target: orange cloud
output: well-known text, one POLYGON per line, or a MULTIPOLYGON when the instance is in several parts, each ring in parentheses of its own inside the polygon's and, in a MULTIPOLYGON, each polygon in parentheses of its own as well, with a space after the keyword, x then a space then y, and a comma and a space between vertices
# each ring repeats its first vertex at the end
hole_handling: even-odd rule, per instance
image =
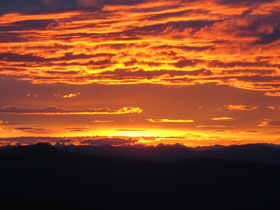
POLYGON ((229 105, 228 104, 227 109, 232 110, 248 111, 250 111, 258 109, 258 106, 254 106, 240 105, 229 105))
POLYGON ((61 96, 64 98, 71 98, 76 97, 80 95, 80 93, 72 93, 67 95, 61 96))
POLYGON ((267 92, 263 95, 275 97, 280 97, 280 92, 267 92))
POLYGON ((176 119, 177 120, 171 119, 148 119, 146 120, 152 123, 193 123, 194 121, 195 120, 190 120, 176 119))
POLYGON ((10 123, 7 121, 0 120, 0 125, 6 125, 10 123))
POLYGON ((273 120, 267 119, 265 120, 258 125, 260 127, 265 127, 269 126, 274 127, 279 127, 280 125, 280 121, 278 120, 273 120))
POLYGON ((76 97, 80 95, 79 91, 78 93, 72 93, 64 95, 58 94, 54 93, 56 94, 53 94, 54 96, 64 98, 65 99, 72 98, 76 97))
POLYGON ((274 106, 267 106, 268 109, 272 110, 276 110, 280 109, 280 107, 274 106))
POLYGON ((235 118, 229 117, 216 117, 218 118, 213 118, 210 120, 217 121, 222 121, 231 120, 235 120, 235 118))
POLYGON ((266 121, 264 121, 260 123, 257 125, 260 127, 265 127, 269 126, 269 123, 266 121))
MULTIPOLYGON (((57 83, 80 84, 101 84, 110 85, 135 84, 188 85, 212 83, 250 90, 263 91, 270 96, 278 96, 280 75, 279 70, 280 58, 276 55, 280 53, 278 45, 280 38, 278 34, 278 13, 273 9, 279 7, 279 2, 275 1, 271 2, 257 1, 256 7, 252 7, 239 1, 239 6, 231 1, 153 1, 117 1, 117 5, 95 0, 76 0, 73 8, 103 6, 94 12, 87 10, 77 10, 65 12, 54 12, 38 14, 27 14, 11 13, 0 16, 0 65, 2 77, 20 80, 28 80, 35 84, 50 84, 57 83)), ((55 0, 44 0, 46 4, 59 6, 55 0)))
POLYGON ((112 120, 95 120, 92 122, 97 123, 112 123, 116 121, 112 120))

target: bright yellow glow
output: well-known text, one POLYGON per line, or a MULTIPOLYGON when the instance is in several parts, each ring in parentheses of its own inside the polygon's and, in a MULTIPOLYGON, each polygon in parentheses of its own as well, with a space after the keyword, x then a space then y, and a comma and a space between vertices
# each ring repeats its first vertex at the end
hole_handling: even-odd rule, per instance
POLYGON ((129 129, 109 129, 89 131, 90 132, 83 133, 83 136, 99 135, 100 136, 116 136, 135 137, 159 137, 178 136, 184 136, 186 133, 186 131, 178 130, 155 129, 150 129, 133 128, 129 129))

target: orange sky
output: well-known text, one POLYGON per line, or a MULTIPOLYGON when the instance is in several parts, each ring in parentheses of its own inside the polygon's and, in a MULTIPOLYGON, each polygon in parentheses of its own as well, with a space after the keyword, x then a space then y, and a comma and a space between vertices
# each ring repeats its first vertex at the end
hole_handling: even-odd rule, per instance
POLYGON ((95 139, 106 138, 124 138, 128 143, 155 145, 162 143, 167 144, 182 144, 188 146, 223 145, 255 143, 280 143, 280 0, 212 0, 208 1, 190 0, 58 0, 18 1, 12 0, 3 4, 0 10, 0 130, 3 144, 22 143, 26 141, 25 137, 48 137, 47 141, 58 138, 63 141, 64 137, 76 144, 82 143, 78 137, 95 139))

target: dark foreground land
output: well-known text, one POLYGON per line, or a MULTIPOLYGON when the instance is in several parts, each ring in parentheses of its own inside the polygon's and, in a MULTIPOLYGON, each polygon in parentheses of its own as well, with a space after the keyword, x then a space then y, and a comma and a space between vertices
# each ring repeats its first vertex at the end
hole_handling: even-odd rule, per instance
POLYGON ((27 209, 135 209, 254 209, 277 209, 280 204, 280 165, 273 163, 265 163, 236 160, 227 160, 208 158, 192 158, 167 162, 161 161, 147 160, 125 157, 103 157, 76 153, 60 150, 44 144, 39 144, 33 146, 9 148, 0 150, 0 180, 1 184, 0 191, 0 204, 7 207, 0 209, 21 209, 27 207, 27 209))

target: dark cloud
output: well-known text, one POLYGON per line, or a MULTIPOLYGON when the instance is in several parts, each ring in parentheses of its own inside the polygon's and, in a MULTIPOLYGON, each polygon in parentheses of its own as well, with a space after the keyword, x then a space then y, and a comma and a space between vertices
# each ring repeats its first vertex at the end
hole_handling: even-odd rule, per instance
POLYGON ((167 75, 171 77, 180 76, 196 76, 200 75, 203 76, 208 76, 213 74, 211 71, 204 69, 195 70, 191 71, 187 71, 167 70, 147 71, 143 70, 138 70, 132 71, 128 69, 117 69, 113 71, 108 71, 102 72, 93 76, 87 78, 94 79, 110 79, 114 80, 129 79, 150 79, 158 77, 165 75, 167 75))
POLYGON ((227 4, 242 5, 246 4, 247 5, 251 5, 255 4, 264 3, 274 2, 276 0, 216 0, 217 3, 222 4, 227 4))
POLYGON ((153 47, 153 49, 159 50, 159 49, 163 50, 164 49, 169 49, 167 50, 174 49, 179 49, 185 51, 202 51, 214 49, 216 48, 213 46, 181 46, 165 45, 160 45, 162 46, 153 47))
POLYGON ((204 61, 203 60, 195 59, 184 59, 180 60, 173 65, 178 68, 183 68, 187 66, 193 67, 200 63, 204 63, 204 61))
POLYGON ((67 131, 74 132, 80 132, 88 130, 88 128, 76 128, 72 127, 74 128, 66 128, 67 131))
POLYGON ((191 29, 193 33, 199 30, 204 27, 213 25, 217 21, 205 20, 195 20, 191 21, 172 21, 165 23, 156 24, 145 26, 140 27, 134 26, 129 27, 129 29, 120 32, 98 33, 84 33, 86 32, 80 33, 76 33, 60 34, 56 35, 55 39, 60 39, 66 41, 68 41, 85 38, 90 39, 93 41, 97 39, 108 40, 108 39, 121 41, 122 40, 139 40, 143 36, 162 36, 163 34, 167 34, 171 32, 182 32, 186 29, 191 29))
POLYGON ((225 68, 242 67, 279 67, 279 65, 272 65, 270 64, 266 61, 259 61, 253 62, 243 61, 229 62, 225 62, 218 60, 212 60, 214 61, 210 61, 208 64, 209 67, 216 67, 225 68))
POLYGON ((56 142, 64 141, 66 140, 65 138, 53 137, 31 137, 25 136, 27 137, 18 137, 4 138, 0 138, 0 143, 1 141, 10 142, 23 143, 27 143, 32 144, 37 142, 38 141, 56 142))
POLYGON ((218 21, 202 20, 192 20, 190 21, 177 21, 151 25, 150 26, 136 27, 133 29, 122 32, 117 36, 122 36, 124 35, 130 37, 135 37, 148 34, 152 36, 162 35, 162 33, 167 33, 172 31, 181 32, 188 28, 191 28, 194 32, 206 26, 210 26, 217 22, 218 21))
POLYGON ((8 1, 4 0, 0 0, 1 5, 0 12, 2 13, 19 11, 20 12, 30 12, 36 10, 43 9, 45 6, 44 2, 40 0, 10 0, 8 1))
POLYGON ((45 73, 52 75, 78 75, 83 72, 81 71, 45 71, 45 73))
POLYGON ((254 44, 269 44, 276 41, 280 39, 280 27, 279 25, 279 29, 275 29, 271 34, 267 34, 263 35, 260 39, 255 42, 254 44))
POLYGON ((278 121, 273 121, 268 123, 269 125, 274 126, 280 126, 280 120, 278 121))
POLYGON ((36 56, 32 54, 19 54, 7 52, 8 53, 0 53, 0 61, 16 62, 45 62, 45 59, 42 57, 36 56))
POLYGON ((239 74, 243 74, 243 75, 247 73, 248 74, 255 74, 264 75, 276 73, 276 70, 256 69, 238 69, 234 70, 236 69, 231 70, 227 69, 228 70, 224 70, 220 73, 223 75, 230 75, 239 74))
MULTIPOLYGON (((143 20, 143 21, 148 20, 158 20, 174 17, 181 16, 189 14, 196 11, 192 10, 183 10, 185 11, 175 12, 168 12, 160 14, 152 15, 144 19, 143 20)), ((177 8, 178 6, 179 5, 174 5, 171 7, 173 7, 177 8)), ((165 7, 164 9, 166 9, 165 7)))
POLYGON ((9 114, 27 114, 50 115, 65 115, 70 114, 68 115, 79 114, 134 114, 138 114, 142 113, 143 110, 137 107, 123 107, 119 109, 102 108, 76 109, 67 109, 54 107, 40 108, 25 108, 14 106, 5 106, 1 108, 0 109, 0 113, 9 114))
POLYGON ((14 22, 15 23, 10 24, 7 26, 0 26, 0 31, 13 31, 30 30, 34 30, 38 29, 41 30, 45 29, 49 26, 51 25, 54 26, 58 23, 57 22, 53 20, 46 19, 44 20, 30 20, 14 22))
MULTIPOLYGON (((52 144, 61 145, 71 145, 75 143, 76 144, 92 146, 110 145, 115 146, 123 146, 125 145, 137 143, 138 141, 137 139, 123 138, 119 138, 97 137, 68 137, 70 138, 62 137, 17 137, 13 138, 0 138, 0 143, 3 143, 3 145, 16 144, 30 144, 30 145, 39 143, 40 142, 47 142, 52 144)), ((19 130, 28 131, 26 132, 32 131, 33 128, 20 128, 19 130)))
POLYGON ((0 13, 18 12, 27 13, 40 13, 56 11, 76 10, 77 9, 94 9, 103 7, 105 5, 136 5, 148 1, 146 0, 10 0, 8 1, 4 0, 0 0, 0 13))
POLYGON ((19 128, 14 128, 14 130, 25 131, 31 132, 29 131, 33 132, 31 131, 37 131, 35 132, 40 131, 46 131, 48 130, 43 128, 29 127, 17 127, 19 128))
POLYGON ((127 139, 129 140, 118 138, 104 138, 100 139, 91 139, 82 141, 79 143, 93 146, 104 145, 113 145, 117 146, 129 144, 133 143, 137 143, 137 140, 127 139))
POLYGON ((0 0, 1 5, 0 12, 1 13, 19 12, 24 13, 42 13, 56 11, 71 10, 76 9, 89 8, 98 7, 98 4, 80 4, 81 1, 75 0, 10 0, 8 1, 4 0, 0 0))
MULTIPOLYGON (((154 6, 146 8, 142 8, 140 7, 138 8, 136 7, 130 10, 132 12, 138 12, 142 13, 149 12, 160 13, 162 11, 176 9, 180 7, 182 5, 178 4, 174 4, 172 5, 164 5, 154 6)), ((166 18, 167 17, 171 17, 175 15, 176 13, 175 11, 174 14, 170 13, 166 12, 168 13, 163 13, 161 17, 161 14, 157 15, 151 15, 150 17, 156 17, 151 19, 148 17, 149 18, 143 18, 143 21, 150 20, 156 20, 164 18, 164 14, 167 14, 166 18), (169 13, 170 15, 170 16, 168 15, 169 13)), ((179 13, 178 15, 183 15, 183 13, 179 13)))
POLYGON ((210 77, 206 79, 209 80, 219 80, 223 81, 236 80, 247 82, 251 82, 255 84, 255 83, 262 82, 262 83, 269 82, 278 82, 280 80, 280 76, 272 76, 254 75, 247 75, 243 76, 243 75, 241 76, 232 76, 214 77, 210 77))
MULTIPOLYGON (((122 113, 127 113, 124 111, 126 110, 118 109, 103 108, 83 109, 67 109, 55 107, 39 108, 25 108, 14 106, 5 106, 1 108, 0 109, 0 113, 4 113, 21 114, 73 114, 78 113, 76 114, 83 113, 103 113, 107 114, 122 113)), ((133 112, 134 107, 128 107, 126 108, 129 109, 125 111, 132 111, 133 112)))
POLYGON ((10 32, 6 32, 4 33, 0 33, 0 43, 13 43, 22 42, 26 42, 30 41, 30 38, 22 37, 22 34, 20 33, 12 32, 14 33, 10 32))
POLYGON ((102 0, 101 2, 105 5, 134 5, 150 1, 148 0, 102 0))
POLYGON ((106 58, 100 61, 92 61, 94 60, 89 61, 88 65, 105 65, 109 63, 110 63, 110 59, 105 59, 107 58, 111 58, 116 54, 108 53, 88 54, 81 53, 83 54, 81 54, 65 53, 64 56, 52 58, 43 58, 45 57, 38 56, 31 54, 19 54, 10 52, 6 52, 4 53, 0 53, 0 60, 11 62, 46 62, 65 61, 79 60, 88 59, 101 57, 105 57, 106 58))

